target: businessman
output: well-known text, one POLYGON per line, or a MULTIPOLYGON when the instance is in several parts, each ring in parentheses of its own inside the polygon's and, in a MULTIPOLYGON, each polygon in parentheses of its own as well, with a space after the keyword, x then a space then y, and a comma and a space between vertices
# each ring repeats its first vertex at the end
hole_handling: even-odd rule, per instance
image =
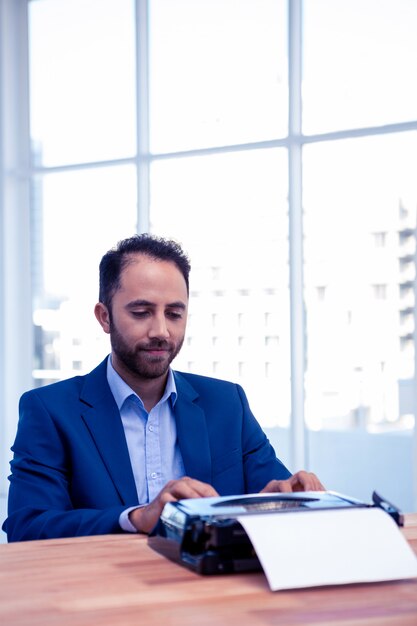
POLYGON ((95 307, 95 315, 104 332, 110 336, 111 354, 90 373, 26 392, 19 401, 20 416, 11 465, 8 517, 3 526, 9 541, 127 532, 151 532, 166 502, 184 498, 280 491, 321 490, 323 486, 314 474, 302 471, 292 475, 277 458, 271 445, 251 412, 243 389, 238 385, 216 379, 173 371, 171 364, 183 344, 187 321, 190 262, 178 243, 142 233, 122 241, 101 259, 99 301, 95 307))

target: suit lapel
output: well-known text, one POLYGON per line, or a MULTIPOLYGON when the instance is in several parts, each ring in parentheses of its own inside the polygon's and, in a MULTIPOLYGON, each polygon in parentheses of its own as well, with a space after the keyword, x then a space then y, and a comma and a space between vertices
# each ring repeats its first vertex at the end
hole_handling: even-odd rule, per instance
POLYGON ((107 359, 85 377, 85 383, 81 391, 80 398, 82 404, 81 415, 93 439, 112 480, 119 494, 123 504, 133 505, 138 502, 137 494, 122 422, 116 403, 108 385, 106 373, 107 359))
POLYGON ((175 372, 175 380, 178 394, 174 409, 177 428, 178 441, 183 460, 185 470, 187 475, 191 477, 207 483, 211 483, 212 477, 211 458, 208 433, 205 414, 198 404, 198 394, 194 389, 186 380, 183 375, 175 372))

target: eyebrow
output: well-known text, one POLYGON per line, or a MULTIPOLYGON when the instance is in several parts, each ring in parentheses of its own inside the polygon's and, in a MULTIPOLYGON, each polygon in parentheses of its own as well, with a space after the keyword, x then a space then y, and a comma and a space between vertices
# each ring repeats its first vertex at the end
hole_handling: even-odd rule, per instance
MULTIPOLYGON (((155 303, 145 300, 139 299, 130 302, 125 306, 129 309, 139 307, 156 307, 155 303)), ((181 301, 176 301, 171 303, 165 304, 166 308, 172 308, 185 310, 187 305, 181 301)))

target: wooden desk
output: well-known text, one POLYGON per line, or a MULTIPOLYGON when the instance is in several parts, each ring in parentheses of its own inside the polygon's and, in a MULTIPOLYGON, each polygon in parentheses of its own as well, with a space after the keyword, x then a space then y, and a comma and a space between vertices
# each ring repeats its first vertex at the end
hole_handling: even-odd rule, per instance
MULTIPOLYGON (((231 575, 219 577, 201 577, 167 560, 150 549, 144 536, 108 535, 97 537, 26 542, 0 546, 0 623, 6 626, 131 626, 218 626, 233 624, 240 626, 265 626, 302 624, 350 626, 417 626, 417 579, 373 584, 362 584, 301 590, 270 592, 264 573, 231 575)), ((406 517, 405 535, 417 554, 417 513, 406 517)))

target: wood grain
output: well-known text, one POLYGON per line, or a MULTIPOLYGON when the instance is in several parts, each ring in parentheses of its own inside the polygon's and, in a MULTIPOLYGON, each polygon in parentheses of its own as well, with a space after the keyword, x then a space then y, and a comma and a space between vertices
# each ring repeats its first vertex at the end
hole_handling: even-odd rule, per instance
MULTIPOLYGON (((0 546, 0 623, 9 626, 47 625, 72 626, 149 626, 221 626, 227 624, 242 626, 265 626, 301 624, 313 624, 317 626, 417 626, 417 579, 391 582, 325 587, 303 590, 271 592, 263 573, 202 577, 169 561, 149 548, 145 537, 125 534, 83 538, 25 542, 0 546)), ((404 534, 417 554, 417 514, 407 515, 404 534)))

